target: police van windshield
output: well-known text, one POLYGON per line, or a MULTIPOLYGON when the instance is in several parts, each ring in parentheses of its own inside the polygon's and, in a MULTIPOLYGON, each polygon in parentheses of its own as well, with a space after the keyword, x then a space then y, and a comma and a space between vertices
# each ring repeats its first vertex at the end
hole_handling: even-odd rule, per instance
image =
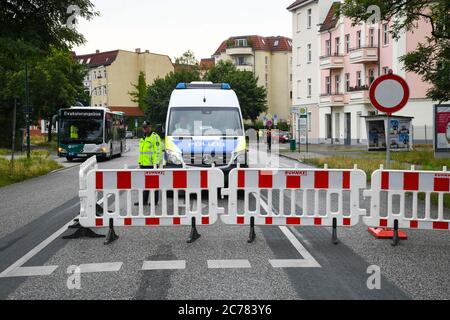
POLYGON ((168 129, 168 136, 243 136, 243 128, 240 113, 238 108, 226 107, 222 108, 218 107, 204 108, 206 107, 183 107, 179 108, 172 108, 170 114, 168 129))

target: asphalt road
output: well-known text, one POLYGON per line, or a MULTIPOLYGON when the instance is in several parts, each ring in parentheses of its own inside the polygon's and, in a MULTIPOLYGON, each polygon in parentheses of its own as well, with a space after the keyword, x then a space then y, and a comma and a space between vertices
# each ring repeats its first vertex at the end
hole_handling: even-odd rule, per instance
MULTIPOLYGON (((115 229, 121 238, 109 246, 103 246, 104 239, 63 240, 61 236, 69 233, 63 227, 78 215, 78 165, 52 174, 0 189, 0 299, 264 299, 450 299, 450 238, 447 231, 408 231, 409 240, 394 248, 389 241, 375 240, 361 222, 357 227, 339 230, 340 245, 332 245, 330 229, 317 227, 256 227, 256 242, 247 244, 248 227, 228 227, 220 222, 210 227, 198 227, 202 237, 193 244, 186 243, 190 227, 127 228, 115 229), (381 269, 381 288, 372 290, 367 287, 368 269, 373 264, 381 269), (69 289, 68 284, 72 279, 71 266, 81 267, 80 289, 69 289), (291 267, 276 267, 287 259, 296 261, 291 267), (5 270, 14 270, 14 276, 5 276, 5 270)), ((131 151, 112 161, 99 163, 100 168, 121 168, 126 164, 134 168, 137 157, 137 141, 132 141, 131 151)), ((295 161, 280 158, 280 167, 295 167, 295 161)), ((219 202, 225 207, 225 199, 219 202)), ((263 158, 260 163, 268 163, 263 158)))

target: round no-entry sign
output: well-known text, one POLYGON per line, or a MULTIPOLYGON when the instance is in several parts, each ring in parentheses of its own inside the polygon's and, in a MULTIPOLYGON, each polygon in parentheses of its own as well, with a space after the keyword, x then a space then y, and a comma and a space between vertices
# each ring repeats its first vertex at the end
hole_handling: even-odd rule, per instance
POLYGON ((389 115, 402 109, 407 103, 409 99, 410 93, 409 87, 406 81, 401 77, 395 74, 389 73, 378 78, 371 84, 369 93, 371 102, 376 109, 389 115))

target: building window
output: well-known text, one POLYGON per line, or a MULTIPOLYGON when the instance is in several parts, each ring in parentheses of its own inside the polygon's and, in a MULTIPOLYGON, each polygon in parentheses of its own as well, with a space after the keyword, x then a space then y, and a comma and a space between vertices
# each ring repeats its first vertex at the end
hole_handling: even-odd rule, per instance
POLYGON ((291 90, 290 92, 290 97, 291 101, 293 99, 293 95, 291 90))
POLYGON ((357 48, 361 48, 361 40, 362 42, 361 37, 361 31, 357 31, 357 48))
POLYGON ((311 97, 312 95, 312 79, 310 78, 307 79, 308 93, 308 97, 311 97))
POLYGON ((300 96, 301 86, 301 81, 299 81, 301 80, 297 81, 297 98, 299 98, 300 100, 301 94, 300 96))
POLYGON ((245 57, 238 57, 236 60, 236 64, 240 66, 242 66, 246 64, 246 60, 245 57))
POLYGON ((297 49, 297 65, 300 66, 301 53, 301 49, 299 46, 297 49))
POLYGON ((345 45, 346 49, 345 49, 347 54, 349 53, 350 49, 350 35, 348 34, 346 35, 345 36, 345 45))
POLYGON ((268 65, 268 56, 265 56, 265 65, 268 65))
POLYGON ((312 25, 312 9, 308 9, 307 14, 307 28, 310 29, 312 25))
POLYGON ((383 44, 386 45, 384 46, 389 45, 389 26, 386 22, 386 24, 383 24, 383 44))
POLYGON ((331 81, 329 76, 327 76, 326 79, 325 84, 326 82, 326 94, 330 95, 331 93, 331 81))
POLYGON ((345 75, 346 91, 347 92, 351 91, 350 90, 350 73, 346 73, 345 75))
POLYGON ((301 28, 301 17, 299 12, 297 15, 296 21, 297 19, 297 32, 300 32, 301 28))
POLYGON ((279 40, 275 40, 274 43, 274 47, 278 47, 279 45, 279 40))
POLYGON ((371 28, 369 31, 369 41, 370 47, 375 47, 375 42, 374 35, 375 29, 371 28))
POLYGON ((326 55, 331 56, 331 42, 330 40, 326 40, 326 46, 325 44, 326 51, 326 55))
POLYGON ((337 37, 335 39, 335 55, 338 56, 340 52, 340 39, 341 38, 337 37))
POLYGON ((358 88, 362 86, 361 71, 359 71, 356 73, 357 77, 357 86, 358 88))
POLYGON ((237 47, 246 47, 247 45, 247 39, 236 39, 235 43, 237 47))
POLYGON ((308 50, 307 57, 307 62, 310 63, 311 63, 312 59, 312 46, 313 45, 309 44, 307 46, 307 52, 308 50))
POLYGON ((308 112, 307 124, 308 126, 308 131, 311 132, 312 128, 312 113, 310 112, 308 112))
POLYGON ((372 83, 375 79, 375 73, 374 69, 369 69, 369 85, 373 84, 372 83))
POLYGON ((340 94, 340 84, 341 80, 340 79, 340 75, 335 75, 335 92, 336 94, 340 94))
POLYGON ((389 67, 385 66, 384 68, 383 66, 383 74, 388 74, 389 70, 389 67))
POLYGON ((93 73, 93 79, 97 79, 97 74, 95 70, 93 73))

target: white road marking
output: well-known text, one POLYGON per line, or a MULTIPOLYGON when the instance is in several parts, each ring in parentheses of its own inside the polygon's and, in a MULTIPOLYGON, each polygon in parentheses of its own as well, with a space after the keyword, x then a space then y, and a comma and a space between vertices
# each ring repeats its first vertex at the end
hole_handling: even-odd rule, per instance
POLYGON ((111 263, 100 263, 86 264, 79 265, 80 273, 90 273, 111 272, 116 272, 120 270, 123 264, 122 262, 113 262, 111 263))
MULTIPOLYGON (((40 271, 45 275, 51 274, 58 266, 52 266, 40 267, 41 269, 34 267, 31 269, 27 267, 29 269, 23 271, 17 270, 24 264, 41 251, 52 242, 60 236, 67 230, 69 226, 73 224, 73 220, 69 222, 46 239, 9 267, 0 274, 0 278, 9 276, 9 274, 18 274, 15 276, 26 276, 27 272, 31 275, 41 275, 36 273, 40 271), (31 274, 33 270, 34 274, 31 274), (23 273, 25 275, 19 275, 23 273), (54 269, 51 271, 52 267, 54 269)), ((67 209, 68 210, 74 207, 78 206, 78 203, 67 209)), ((79 216, 75 217, 79 219, 79 216)))
MULTIPOLYGON (((321 266, 314 258, 304 247, 296 237, 292 233, 286 226, 279 226, 280 229, 303 258, 304 259, 277 259, 269 260, 270 264, 275 268, 321 268, 321 266)), ((265 211, 269 213, 269 209, 267 204, 261 196, 260 202, 265 211)))
POLYGON ((251 268, 250 262, 247 260, 208 260, 207 262, 209 270, 210 269, 232 269, 247 268, 251 268))
POLYGON ((57 266, 42 266, 40 267, 19 267, 13 270, 12 270, 4 275, 0 273, 0 278, 17 277, 43 276, 46 276, 51 274, 59 267, 57 266))
POLYGON ((182 270, 186 268, 186 261, 184 260, 174 260, 170 261, 144 261, 142 268, 142 270, 182 270))

